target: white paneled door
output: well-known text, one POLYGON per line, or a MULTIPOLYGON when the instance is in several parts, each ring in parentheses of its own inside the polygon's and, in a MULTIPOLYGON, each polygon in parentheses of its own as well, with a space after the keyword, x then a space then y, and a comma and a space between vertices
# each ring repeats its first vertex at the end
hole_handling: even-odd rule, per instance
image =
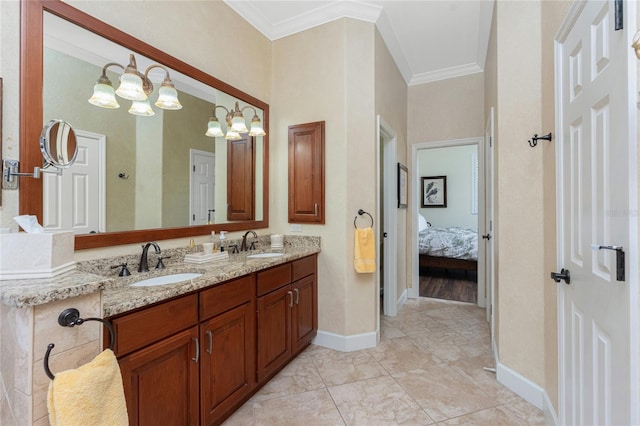
POLYGON ((203 225, 209 222, 214 223, 215 217, 215 201, 214 197, 215 191, 215 154, 205 151, 190 149, 190 156, 191 177, 190 184, 190 203, 191 207, 190 218, 190 225, 203 225))
MULTIPOLYGON (((43 173, 43 226, 47 231, 72 230, 77 234, 83 234, 105 232, 105 155, 106 136, 76 129, 75 131, 78 149, 78 154, 75 162, 71 167, 64 169, 61 175, 43 173)), ((51 166, 46 170, 54 170, 51 166)))
POLYGON ((635 148, 636 140, 636 62, 629 42, 635 29, 635 4, 624 1, 624 28, 616 30, 616 1, 589 1, 574 3, 556 39, 556 75, 558 187, 558 268, 555 278, 559 283, 560 423, 567 425, 628 425, 637 423, 638 398, 637 301, 637 172, 635 148), (623 250, 626 256, 626 266, 620 257, 623 250))

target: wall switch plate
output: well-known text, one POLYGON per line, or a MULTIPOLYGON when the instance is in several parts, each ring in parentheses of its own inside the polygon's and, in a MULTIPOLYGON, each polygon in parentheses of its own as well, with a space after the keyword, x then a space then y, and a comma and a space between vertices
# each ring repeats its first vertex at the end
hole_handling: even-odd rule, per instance
POLYGON ((291 231, 294 232, 301 232, 302 230, 302 225, 300 224, 291 224, 290 227, 291 231))

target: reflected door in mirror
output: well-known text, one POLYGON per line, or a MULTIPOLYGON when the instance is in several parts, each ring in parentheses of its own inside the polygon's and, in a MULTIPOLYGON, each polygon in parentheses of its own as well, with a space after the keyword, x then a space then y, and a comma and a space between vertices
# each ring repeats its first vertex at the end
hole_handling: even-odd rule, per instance
POLYGON ((242 220, 252 220, 254 215, 254 148, 254 139, 246 134, 240 140, 229 140, 227 147, 227 156, 228 160, 227 169, 228 176, 227 185, 227 197, 228 203, 227 216, 227 220, 231 221, 242 220))

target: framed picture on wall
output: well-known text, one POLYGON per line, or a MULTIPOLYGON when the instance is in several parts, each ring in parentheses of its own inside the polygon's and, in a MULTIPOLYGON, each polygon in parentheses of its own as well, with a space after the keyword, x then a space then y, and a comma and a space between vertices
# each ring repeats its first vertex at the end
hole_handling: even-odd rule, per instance
POLYGON ((397 167, 398 173, 398 208, 407 208, 408 202, 408 168, 399 162, 397 167))
POLYGON ((432 207, 447 207, 447 199, 446 176, 433 176, 429 177, 421 177, 422 199, 421 205, 423 208, 432 207))

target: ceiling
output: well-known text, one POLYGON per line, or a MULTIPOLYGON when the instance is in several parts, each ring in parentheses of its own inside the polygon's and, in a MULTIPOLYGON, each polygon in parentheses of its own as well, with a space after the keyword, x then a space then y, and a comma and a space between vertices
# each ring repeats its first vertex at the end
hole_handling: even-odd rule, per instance
POLYGON ((363 1, 341 0, 335 1, 293 0, 282 1, 260 0, 224 0, 227 4, 269 39, 273 41, 337 19, 347 17, 375 23, 407 84, 414 85, 481 72, 484 68, 494 0, 412 0, 363 1))

